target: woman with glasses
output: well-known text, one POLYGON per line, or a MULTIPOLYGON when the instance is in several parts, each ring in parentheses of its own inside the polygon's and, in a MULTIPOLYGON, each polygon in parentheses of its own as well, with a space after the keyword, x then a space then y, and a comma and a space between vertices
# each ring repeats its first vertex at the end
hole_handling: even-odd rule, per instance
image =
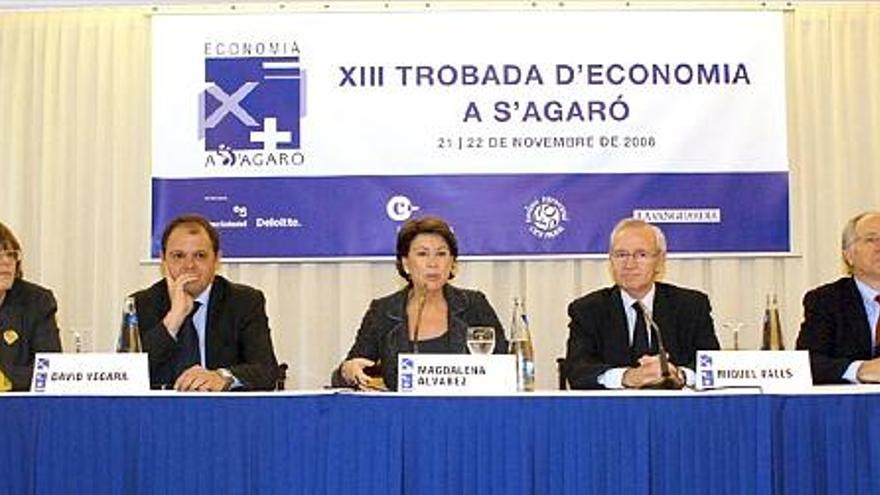
POLYGON ((25 281, 22 277, 22 252, 20 243, 9 228, 0 222, 0 391, 21 391, 29 389, 32 376, 35 352, 61 352, 61 345, 55 317, 57 306, 55 299, 51 291, 33 283, 25 281))

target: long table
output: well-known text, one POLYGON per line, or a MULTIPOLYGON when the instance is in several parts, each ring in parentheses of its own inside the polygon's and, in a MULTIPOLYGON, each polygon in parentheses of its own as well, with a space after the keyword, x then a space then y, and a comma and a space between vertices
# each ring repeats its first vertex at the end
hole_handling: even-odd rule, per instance
POLYGON ((207 395, 162 393, 148 396, 46 396, 13 393, 0 397, 0 467, 0 493, 189 493, 420 494, 749 493, 880 493, 880 448, 880 388, 819 388, 815 393, 796 395, 766 395, 746 393, 630 393, 622 392, 531 394, 491 397, 425 397, 396 394, 314 393, 230 394, 207 395))

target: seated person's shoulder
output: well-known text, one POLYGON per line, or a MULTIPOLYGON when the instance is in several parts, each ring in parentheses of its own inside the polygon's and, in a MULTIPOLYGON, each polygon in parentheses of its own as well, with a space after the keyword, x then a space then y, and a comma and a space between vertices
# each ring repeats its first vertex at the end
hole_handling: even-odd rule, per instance
POLYGON ((242 283, 232 282, 224 278, 216 277, 215 283, 223 284, 230 295, 237 298, 250 299, 263 299, 264 297, 263 292, 258 288, 242 283))
POLYGON ((19 286, 19 290, 22 298, 28 304, 47 304, 54 303, 54 296, 51 290, 34 283, 21 279, 19 279, 15 284, 19 286))
POLYGON ((450 288, 453 295, 463 298, 467 303, 471 304, 480 303, 487 300, 485 295, 481 290, 455 287, 451 286, 450 288))
POLYGON ((481 314, 487 311, 494 311, 491 304, 486 296, 482 291, 475 289, 469 289, 450 286, 447 295, 448 302, 452 308, 469 311, 475 311, 481 314))
POLYGON ((407 296, 406 289, 404 289, 370 300, 369 309, 383 313, 390 311, 394 312, 398 311, 398 308, 401 308, 407 296))
POLYGON ((851 277, 842 277, 837 280, 819 286, 810 290, 805 294, 805 298, 816 298, 837 297, 841 294, 851 291, 856 287, 851 277))
POLYGON ((708 301, 708 295, 700 290, 674 285, 672 284, 657 282, 658 290, 664 291, 667 297, 674 299, 685 300, 695 300, 700 299, 708 301))
POLYGON ((612 296, 614 288, 612 287, 606 287, 586 294, 576 299, 569 304, 569 310, 585 310, 592 308, 604 306, 608 304, 612 296))
POLYGON ((153 299, 159 296, 167 296, 167 287, 164 277, 148 287, 129 294, 129 297, 133 297, 139 301, 145 298, 149 299, 153 299))

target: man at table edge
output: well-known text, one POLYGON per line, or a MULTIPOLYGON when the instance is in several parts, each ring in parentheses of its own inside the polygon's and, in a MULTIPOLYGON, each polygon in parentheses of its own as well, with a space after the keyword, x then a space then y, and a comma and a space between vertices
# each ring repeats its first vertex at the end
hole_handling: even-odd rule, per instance
POLYGON ((848 275, 809 291, 803 297, 804 316, 795 348, 809 351, 814 384, 857 383, 880 382, 880 274, 880 211, 865 211, 850 218, 844 227, 841 238, 841 255, 848 275))

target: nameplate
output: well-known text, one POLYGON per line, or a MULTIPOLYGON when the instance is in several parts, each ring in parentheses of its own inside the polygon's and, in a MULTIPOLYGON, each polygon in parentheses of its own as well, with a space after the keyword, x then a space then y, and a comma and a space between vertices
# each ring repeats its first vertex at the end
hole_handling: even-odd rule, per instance
POLYGON ((426 354, 398 354, 398 391, 435 395, 485 395, 508 394, 517 392, 516 373, 516 358, 512 355, 426 354))
POLYGON ((735 387, 759 387, 766 392, 792 392, 803 391, 812 387, 812 381, 808 351, 697 351, 696 389, 701 390, 735 387))
POLYGON ((31 387, 32 392, 55 394, 142 394, 150 391, 147 353, 36 353, 34 371, 31 387))

